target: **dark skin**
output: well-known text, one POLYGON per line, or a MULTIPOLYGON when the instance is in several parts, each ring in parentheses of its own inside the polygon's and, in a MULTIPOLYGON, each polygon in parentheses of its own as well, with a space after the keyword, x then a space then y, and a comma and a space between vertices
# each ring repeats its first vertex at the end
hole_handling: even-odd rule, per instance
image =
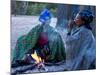
POLYGON ((77 26, 82 26, 80 25, 84 24, 84 21, 82 20, 80 15, 78 14, 77 14, 74 20, 74 22, 75 22, 77 26))
POLYGON ((75 25, 79 27, 84 24, 84 21, 82 20, 80 15, 78 14, 77 14, 74 20, 70 20, 68 25, 69 31, 70 33, 73 28, 74 26, 75 25))

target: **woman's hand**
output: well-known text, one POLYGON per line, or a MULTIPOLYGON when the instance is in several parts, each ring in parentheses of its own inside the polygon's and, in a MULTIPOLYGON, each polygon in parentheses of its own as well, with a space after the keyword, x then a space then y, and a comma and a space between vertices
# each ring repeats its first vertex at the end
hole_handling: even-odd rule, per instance
POLYGON ((71 31, 73 28, 75 24, 74 20, 69 20, 68 25, 68 33, 71 33, 71 31))

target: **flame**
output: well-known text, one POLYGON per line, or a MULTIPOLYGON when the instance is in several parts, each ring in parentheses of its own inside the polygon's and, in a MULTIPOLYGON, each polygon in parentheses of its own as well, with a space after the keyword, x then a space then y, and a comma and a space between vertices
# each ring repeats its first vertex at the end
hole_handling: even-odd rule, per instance
POLYGON ((35 64, 36 63, 37 64, 41 62, 42 61, 41 57, 38 56, 35 50, 34 54, 31 54, 32 58, 36 60, 35 64))

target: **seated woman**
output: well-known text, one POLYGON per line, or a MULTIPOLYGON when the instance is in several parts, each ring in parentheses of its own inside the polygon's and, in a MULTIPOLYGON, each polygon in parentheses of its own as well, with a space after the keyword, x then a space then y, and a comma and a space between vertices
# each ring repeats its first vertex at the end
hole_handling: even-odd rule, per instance
POLYGON ((91 31, 92 27, 91 29, 90 24, 92 22, 93 18, 93 16, 91 12, 87 10, 82 10, 84 11, 79 12, 76 16, 74 20, 75 21, 70 22, 69 27, 74 27, 69 29, 71 29, 66 38, 66 44, 67 48, 66 51, 67 49, 66 60, 67 58, 66 62, 66 66, 67 70, 79 70, 83 69, 85 70, 90 68, 91 67, 91 63, 92 65, 93 63, 95 67, 95 63, 94 63, 96 58, 96 44, 95 39, 91 31))
MULTIPOLYGON (((35 50, 39 56, 43 59, 46 61, 44 62, 50 62, 54 63, 59 62, 65 60, 66 56, 65 52, 65 48, 61 37, 59 33, 54 30, 54 28, 49 25, 51 20, 51 14, 49 10, 47 9, 46 9, 42 11, 40 15, 39 20, 42 23, 40 24, 35 27, 27 34, 19 38, 17 41, 15 49, 13 51, 13 63, 17 61, 15 60, 25 60, 27 55, 30 54, 34 53, 35 50)), ((26 61, 28 61, 27 59, 26 61)))

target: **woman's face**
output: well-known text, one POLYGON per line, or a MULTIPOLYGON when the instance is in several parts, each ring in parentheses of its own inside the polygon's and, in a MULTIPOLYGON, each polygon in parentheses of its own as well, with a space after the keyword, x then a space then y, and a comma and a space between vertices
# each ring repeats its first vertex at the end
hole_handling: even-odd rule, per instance
POLYGON ((51 21, 50 19, 49 19, 45 21, 45 25, 49 25, 51 21))
POLYGON ((74 21, 78 27, 79 26, 81 25, 85 22, 80 18, 82 17, 78 14, 77 14, 74 20, 74 21))

